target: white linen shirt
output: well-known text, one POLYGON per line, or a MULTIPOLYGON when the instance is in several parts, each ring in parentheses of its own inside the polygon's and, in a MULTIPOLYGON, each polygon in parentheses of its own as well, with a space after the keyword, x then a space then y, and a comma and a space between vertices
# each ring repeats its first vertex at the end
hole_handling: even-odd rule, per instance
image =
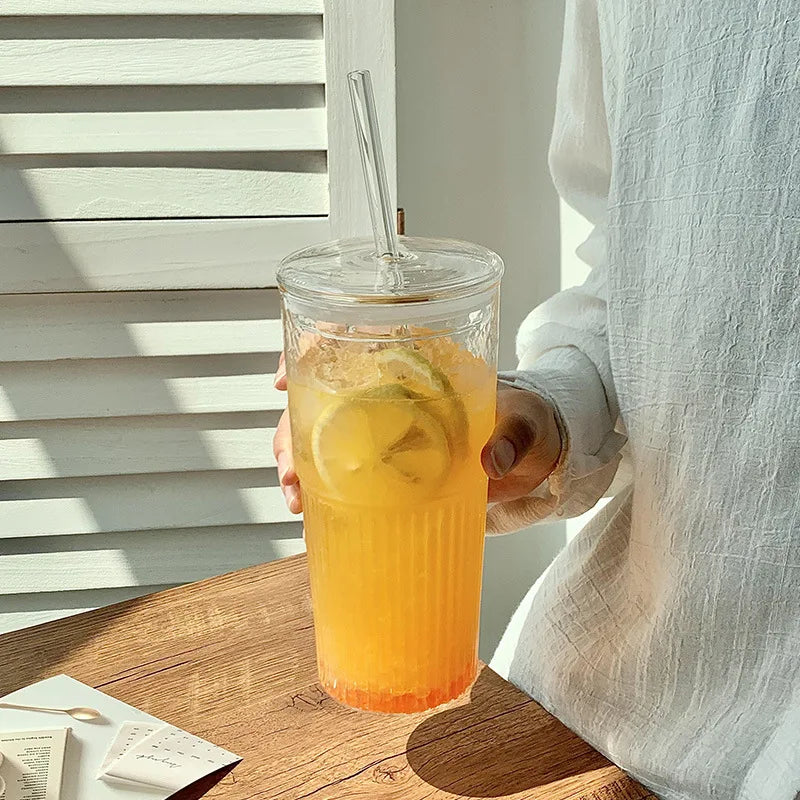
POLYGON ((792 800, 800 790, 800 4, 787 0, 568 0, 551 167, 560 195, 597 226, 580 253, 594 268, 585 286, 560 293, 530 314, 518 334, 519 372, 504 377, 544 394, 556 404, 567 443, 565 455, 547 484, 530 497, 489 508, 489 530, 508 531, 537 520, 586 511, 607 491, 616 473, 615 497, 563 551, 514 616, 494 664, 519 686, 610 758, 666 800, 792 800))

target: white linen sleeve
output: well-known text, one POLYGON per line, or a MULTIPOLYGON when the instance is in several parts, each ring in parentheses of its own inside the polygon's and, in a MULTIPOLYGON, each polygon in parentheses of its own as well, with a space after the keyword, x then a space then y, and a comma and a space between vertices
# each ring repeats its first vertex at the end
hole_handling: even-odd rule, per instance
POLYGON ((555 406, 564 444, 559 462, 547 481, 526 498, 490 505, 487 514, 487 530, 491 533, 507 532, 547 519, 579 515, 592 507, 609 488, 619 465, 625 436, 614 430, 619 413, 611 371, 607 331, 607 282, 605 220, 611 169, 609 136, 602 84, 602 62, 595 0, 567 0, 562 61, 558 83, 556 116, 549 157, 553 180, 561 197, 596 226, 587 240, 576 253, 593 268, 583 286, 561 291, 534 310, 524 321, 517 336, 518 371, 499 374, 502 381, 537 392, 555 406))

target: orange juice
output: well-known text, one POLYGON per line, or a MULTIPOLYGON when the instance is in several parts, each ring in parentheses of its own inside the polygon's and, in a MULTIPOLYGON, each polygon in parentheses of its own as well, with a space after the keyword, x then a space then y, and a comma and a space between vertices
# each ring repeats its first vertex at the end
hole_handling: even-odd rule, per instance
POLYGON ((493 427, 495 408, 495 373, 483 360, 444 336, 415 342, 376 344, 322 339, 310 347, 290 368, 289 393, 296 466, 301 479, 320 678, 327 692, 347 705, 376 711, 411 712, 431 708, 461 695, 475 679, 487 484, 478 456, 493 427))

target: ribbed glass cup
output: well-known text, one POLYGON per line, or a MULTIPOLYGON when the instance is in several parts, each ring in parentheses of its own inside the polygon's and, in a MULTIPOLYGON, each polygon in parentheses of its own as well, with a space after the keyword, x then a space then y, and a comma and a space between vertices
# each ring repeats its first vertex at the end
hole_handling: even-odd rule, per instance
POLYGON ((401 239, 401 245, 416 258, 415 264, 392 265, 390 294, 383 280, 372 293, 345 269, 357 262, 346 244, 291 258, 279 279, 282 291, 290 412, 295 463, 301 481, 320 680, 327 692, 345 705, 375 711, 416 713, 460 697, 475 680, 487 485, 479 454, 495 423, 497 307, 501 263, 495 255, 468 244, 401 239), (358 292, 310 291, 309 262, 320 270, 332 251, 340 255, 328 274, 339 272, 350 287, 359 282, 358 292), (447 275, 436 268, 445 263, 447 275))

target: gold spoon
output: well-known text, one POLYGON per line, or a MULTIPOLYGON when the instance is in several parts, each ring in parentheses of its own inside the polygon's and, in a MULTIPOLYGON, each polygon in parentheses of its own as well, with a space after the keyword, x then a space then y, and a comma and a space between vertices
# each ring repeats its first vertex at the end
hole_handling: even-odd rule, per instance
POLYGON ((34 711, 53 713, 61 713, 66 714, 77 720, 84 721, 90 721, 98 719, 102 716, 100 712, 95 709, 86 707, 64 708, 59 708, 21 705, 10 703, 0 702, 0 708, 34 711))

